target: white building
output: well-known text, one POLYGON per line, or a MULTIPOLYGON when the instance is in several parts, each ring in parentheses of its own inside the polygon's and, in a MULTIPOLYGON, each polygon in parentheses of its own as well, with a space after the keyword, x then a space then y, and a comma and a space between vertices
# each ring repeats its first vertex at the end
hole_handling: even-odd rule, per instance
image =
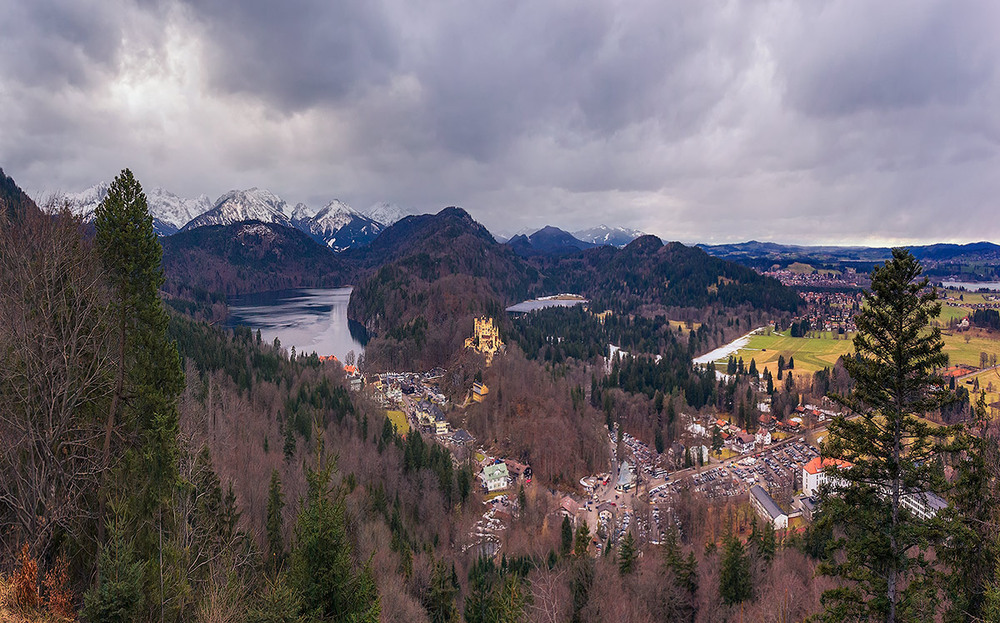
POLYGON ((788 516, 765 490, 759 485, 753 485, 750 489, 750 499, 753 506, 759 515, 774 526, 775 530, 787 529, 788 525, 788 516))
POLYGON ((901 505, 906 508, 918 518, 922 520, 926 520, 932 518, 941 510, 947 507, 948 503, 944 499, 932 492, 918 492, 904 495, 901 498, 901 505))
POLYGON ((755 436, 756 447, 760 448, 771 444, 772 440, 770 432, 763 428, 759 428, 755 436))
MULTIPOLYGON (((826 468, 835 466, 843 469, 851 466, 849 463, 835 459, 822 459, 819 457, 815 457, 803 466, 802 479, 802 490, 804 495, 808 497, 812 497, 817 495, 822 484, 829 481, 827 474, 823 471, 826 468)), ((830 484, 837 486, 836 481, 830 484)))
POLYGON ((488 492, 492 492, 505 489, 510 486, 510 479, 506 464, 502 462, 485 466, 480 475, 480 479, 488 492))

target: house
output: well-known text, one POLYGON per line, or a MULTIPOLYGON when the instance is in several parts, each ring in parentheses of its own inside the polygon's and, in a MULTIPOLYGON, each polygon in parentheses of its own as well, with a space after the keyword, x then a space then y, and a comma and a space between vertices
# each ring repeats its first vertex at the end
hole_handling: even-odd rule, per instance
POLYGON ((360 374, 356 374, 348 377, 349 385, 349 389, 354 392, 360 392, 363 386, 363 379, 360 374))
POLYGON ((418 403, 416 410, 417 416, 421 425, 426 431, 436 435, 444 435, 448 433, 449 425, 440 407, 426 400, 423 400, 418 403))
POLYGON ((742 453, 747 453, 753 451, 755 448, 756 440, 754 436, 744 431, 741 431, 735 435, 732 442, 732 447, 735 452, 742 453))
POLYGON ((504 463, 506 464, 509 474, 513 480, 517 480, 527 473, 530 474, 530 468, 526 465, 518 462, 512 459, 504 459, 504 463))
POLYGON ((808 521, 812 522, 819 505, 819 500, 814 497, 801 496, 799 500, 799 504, 803 515, 808 521))
POLYGON ((788 516, 767 492, 759 485, 754 484, 750 489, 750 499, 752 505, 760 516, 767 521, 772 524, 775 530, 787 529, 788 525, 788 516))
POLYGON ((480 475, 481 481, 488 492, 493 492, 505 489, 510 486, 510 479, 506 464, 499 462, 484 467, 480 475))
POLYGON ((478 382, 474 382, 472 388, 472 397, 473 401, 479 403, 483 402, 484 396, 489 393, 488 387, 484 383, 478 382))
POLYGON ((775 419, 770 415, 766 413, 763 413, 759 416, 758 421, 759 427, 766 429, 769 431, 773 431, 775 426, 775 419))
POLYGON ((847 468, 852 465, 848 462, 835 459, 821 459, 821 457, 815 457, 803 466, 802 471, 802 487, 803 495, 810 497, 817 496, 821 485, 829 481, 833 487, 839 483, 830 480, 824 470, 830 467, 837 467, 841 469, 847 468))
POLYGON ((559 513, 564 516, 569 518, 571 521, 575 523, 576 517, 580 509, 580 505, 570 496, 565 496, 561 501, 559 509, 559 513))
POLYGON ((755 435, 755 443, 757 447, 762 447, 770 445, 772 442, 772 440, 770 432, 764 428, 760 428, 755 435))
POLYGON ((461 446, 465 446, 473 442, 474 440, 473 436, 464 429, 459 429, 452 435, 452 441, 456 444, 461 446))

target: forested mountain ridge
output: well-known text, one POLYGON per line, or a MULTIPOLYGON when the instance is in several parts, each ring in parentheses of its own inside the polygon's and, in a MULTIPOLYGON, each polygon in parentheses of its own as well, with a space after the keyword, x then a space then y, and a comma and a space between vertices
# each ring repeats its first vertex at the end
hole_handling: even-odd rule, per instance
POLYGON ((188 288, 197 288, 229 295, 302 287, 338 286, 350 283, 356 274, 352 266, 301 231, 277 224, 251 221, 225 225, 209 225, 186 230, 161 240, 163 247, 163 266, 168 278, 168 290, 178 292, 188 288))
POLYGON ((508 247, 498 244, 486 229, 461 208, 447 208, 437 214, 407 217, 387 228, 370 246, 347 254, 375 271, 361 281, 352 294, 348 312, 351 318, 363 324, 377 338, 365 349, 370 363, 375 365, 404 364, 443 365, 453 355, 467 335, 473 316, 485 313, 502 319, 504 306, 526 295, 539 275, 508 247))
POLYGON ((527 258, 519 257, 510 244, 499 245, 487 231, 460 208, 449 208, 436 215, 409 217, 386 229, 370 246, 344 254, 375 271, 360 281, 352 296, 348 314, 375 336, 392 340, 392 347, 377 340, 370 348, 373 365, 385 364, 383 354, 399 357, 398 363, 410 362, 419 349, 429 358, 420 361, 442 366, 468 333, 472 316, 486 312, 506 323, 503 308, 526 297, 572 291, 589 297, 596 308, 630 313, 651 310, 661 314, 667 308, 747 307, 776 312, 796 311, 801 299, 790 289, 741 265, 713 258, 702 251, 675 242, 665 245, 655 236, 642 236, 621 249, 605 246, 556 257, 537 255, 527 258))
POLYGON ((6 217, 8 221, 13 221, 17 219, 19 215, 23 214, 27 211, 38 211, 38 207, 35 203, 16 183, 13 179, 5 174, 0 167, 0 214, 6 217))
POLYGON ((575 255, 561 257, 542 263, 539 268, 545 275, 543 281, 548 288, 562 287, 589 296, 598 307, 634 311, 648 305, 667 307, 693 307, 749 305, 762 310, 793 311, 801 304, 798 295, 774 279, 762 276, 750 269, 737 264, 711 257, 702 250, 675 242, 664 244, 656 236, 646 235, 636 239, 621 249, 605 246, 575 255))

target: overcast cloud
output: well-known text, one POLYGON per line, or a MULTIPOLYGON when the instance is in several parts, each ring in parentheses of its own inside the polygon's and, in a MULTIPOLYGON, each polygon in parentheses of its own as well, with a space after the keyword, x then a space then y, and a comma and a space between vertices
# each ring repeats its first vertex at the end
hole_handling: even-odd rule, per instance
POLYGON ((755 239, 785 242, 859 243, 1000 240, 996 203, 1000 193, 1000 36, 1000 4, 985 1, 701 2, 554 0, 397 0, 208 0, 202 1, 0 0, 0 166, 31 194, 80 190, 130 167, 146 187, 161 186, 183 196, 218 195, 232 188, 267 187, 288 201, 323 204, 336 197, 360 208, 385 200, 426 212, 458 204, 497 233, 550 224, 571 230, 603 223, 635 227, 671 240, 715 242, 755 239))

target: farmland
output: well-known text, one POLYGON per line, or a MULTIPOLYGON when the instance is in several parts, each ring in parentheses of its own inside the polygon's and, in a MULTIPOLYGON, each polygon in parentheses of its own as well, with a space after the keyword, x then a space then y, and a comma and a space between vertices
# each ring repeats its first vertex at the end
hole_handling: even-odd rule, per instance
MULTIPOLYGON (((809 375, 826 367, 832 367, 840 356, 853 352, 852 334, 834 337, 832 332, 814 332, 818 337, 791 337, 786 333, 771 332, 770 334, 756 334, 750 337, 750 342, 735 355, 749 365, 751 359, 755 360, 758 371, 768 368, 776 375, 778 357, 783 356, 786 360, 794 356, 796 376, 809 375)), ((1000 355, 1000 335, 977 331, 966 333, 943 334, 944 351, 949 357, 950 364, 966 364, 979 367, 981 352, 1000 355)), ((725 369, 726 359, 716 363, 721 369, 725 369)))
MULTIPOLYGON (((840 339, 834 339, 834 334, 827 332, 818 332, 819 337, 791 337, 786 333, 771 332, 770 334, 756 334, 750 337, 750 342, 735 355, 742 358, 748 364, 751 358, 755 360, 758 371, 762 372, 767 367, 776 377, 778 356, 783 356, 787 362, 790 356, 795 358, 795 376, 809 375, 826 367, 832 367, 840 356, 854 351, 850 335, 836 336, 840 339)), ((724 369, 726 361, 716 363, 724 369)))

